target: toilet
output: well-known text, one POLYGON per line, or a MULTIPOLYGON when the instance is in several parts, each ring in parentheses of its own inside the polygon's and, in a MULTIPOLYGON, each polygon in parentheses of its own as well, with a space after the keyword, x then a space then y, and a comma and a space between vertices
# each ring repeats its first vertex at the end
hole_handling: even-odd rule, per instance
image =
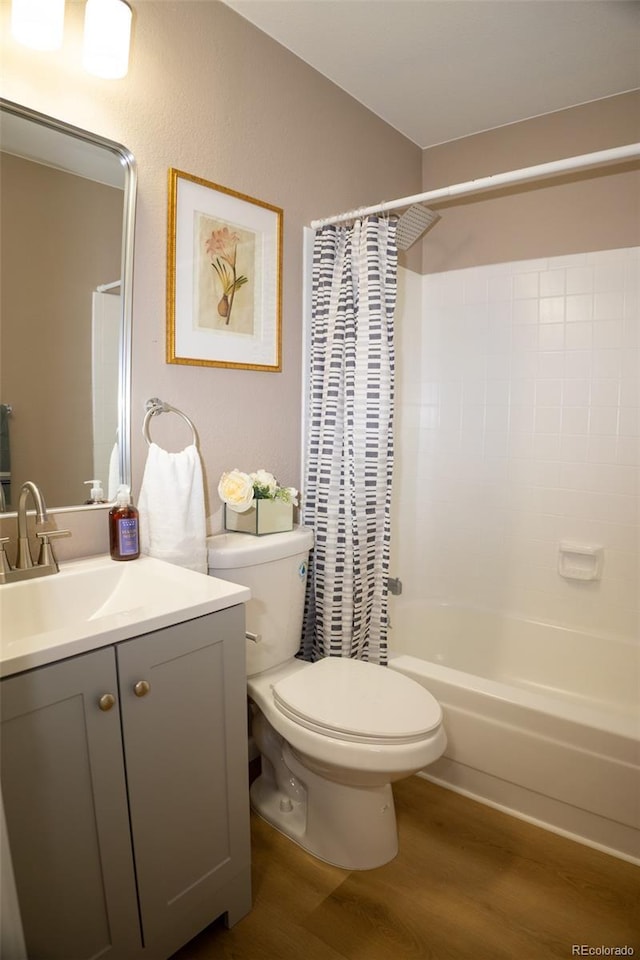
POLYGON ((317 858, 348 870, 371 869, 392 860, 398 852, 397 828, 391 783, 415 773, 441 756, 446 745, 440 705, 420 684, 401 674, 381 666, 354 659, 330 657, 311 663, 296 659, 301 633, 309 552, 314 542, 311 528, 295 527, 293 531, 257 537, 241 533, 224 533, 207 538, 209 575, 248 586, 252 593, 246 607, 248 695, 252 713, 252 735, 261 756, 261 774, 251 785, 251 805, 257 814, 317 858))

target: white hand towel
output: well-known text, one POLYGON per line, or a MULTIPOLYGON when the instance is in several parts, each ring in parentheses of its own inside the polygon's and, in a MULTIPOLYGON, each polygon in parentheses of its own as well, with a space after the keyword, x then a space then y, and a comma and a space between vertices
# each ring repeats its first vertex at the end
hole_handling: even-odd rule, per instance
POLYGON ((138 504, 141 553, 203 573, 207 573, 206 524, 202 468, 199 454, 196 445, 190 445, 179 453, 169 453, 152 442, 149 447, 138 504))

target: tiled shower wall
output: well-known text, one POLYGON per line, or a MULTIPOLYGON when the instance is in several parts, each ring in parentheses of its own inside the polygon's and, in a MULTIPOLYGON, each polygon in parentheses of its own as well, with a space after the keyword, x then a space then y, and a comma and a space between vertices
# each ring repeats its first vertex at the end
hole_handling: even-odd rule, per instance
POLYGON ((405 600, 426 599, 568 626, 603 635, 639 640, 639 329, 640 249, 634 248, 474 268, 419 277, 404 271, 396 337, 398 371, 393 574, 402 577, 405 600), (559 543, 565 541, 582 546, 605 548, 602 575, 598 581, 567 580, 558 574, 559 543))

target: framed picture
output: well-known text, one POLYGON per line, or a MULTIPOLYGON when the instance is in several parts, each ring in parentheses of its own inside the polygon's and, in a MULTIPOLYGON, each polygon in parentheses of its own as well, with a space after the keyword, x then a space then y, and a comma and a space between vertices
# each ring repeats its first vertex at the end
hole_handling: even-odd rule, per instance
POLYGON ((169 363, 227 367, 277 372, 281 370, 281 328, 282 210, 269 204, 175 169, 169 169, 168 269, 167 274, 167 359, 169 363))

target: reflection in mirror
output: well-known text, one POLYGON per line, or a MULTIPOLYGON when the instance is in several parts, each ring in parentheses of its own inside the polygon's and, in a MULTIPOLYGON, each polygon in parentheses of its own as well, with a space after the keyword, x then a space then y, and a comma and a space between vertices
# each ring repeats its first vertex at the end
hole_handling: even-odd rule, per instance
POLYGON ((0 477, 8 511, 15 511, 21 486, 28 479, 40 484, 49 508, 77 506, 90 498, 90 487, 82 485, 88 480, 100 479, 107 499, 111 499, 119 482, 130 484, 130 386, 132 267, 136 177, 134 157, 123 146, 0 99, 0 278, 0 477))

